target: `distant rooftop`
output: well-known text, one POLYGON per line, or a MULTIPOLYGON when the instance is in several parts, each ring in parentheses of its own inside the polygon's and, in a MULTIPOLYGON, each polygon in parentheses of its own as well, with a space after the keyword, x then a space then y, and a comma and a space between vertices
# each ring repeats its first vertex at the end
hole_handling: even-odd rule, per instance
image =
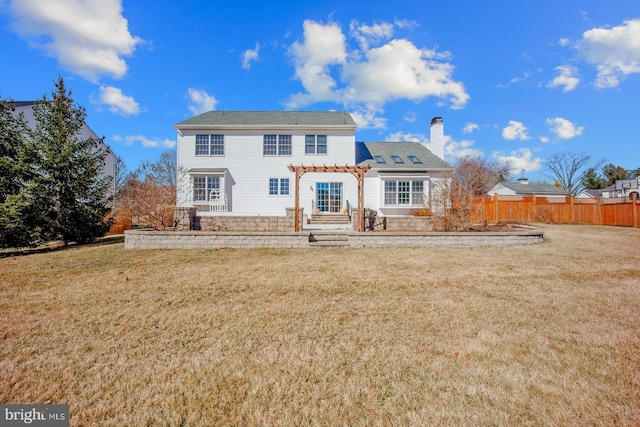
POLYGON ((520 180, 517 182, 502 182, 498 184, 510 189, 514 191, 518 194, 552 194, 565 195, 568 193, 563 189, 550 184, 542 182, 531 182, 527 180, 520 180))
POLYGON ((199 115, 173 125, 177 128, 193 128, 203 126, 227 126, 231 127, 238 126, 275 127, 282 126, 293 126, 346 127, 355 129, 356 123, 348 112, 338 111, 212 111, 199 115))

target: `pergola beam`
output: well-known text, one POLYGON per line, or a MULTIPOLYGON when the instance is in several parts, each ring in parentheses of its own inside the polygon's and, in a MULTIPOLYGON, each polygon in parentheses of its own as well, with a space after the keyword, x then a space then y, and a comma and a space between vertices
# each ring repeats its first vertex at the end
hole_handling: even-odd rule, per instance
POLYGON ((299 166, 289 165, 289 170, 295 173, 295 216, 294 227, 296 232, 300 231, 299 198, 299 183, 301 176, 308 172, 315 173, 349 173, 356 177, 358 184, 358 231, 364 231, 364 176, 371 166, 367 165, 362 166, 356 165, 347 165, 341 166, 335 165, 331 166, 323 165, 299 166))

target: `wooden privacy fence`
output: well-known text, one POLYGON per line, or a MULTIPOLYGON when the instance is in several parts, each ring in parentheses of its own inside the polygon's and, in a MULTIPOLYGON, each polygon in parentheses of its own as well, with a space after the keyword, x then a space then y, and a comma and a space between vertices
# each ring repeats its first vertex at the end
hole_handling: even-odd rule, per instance
POLYGON ((472 221, 477 222, 485 222, 494 223, 503 221, 528 222, 540 222, 562 224, 583 224, 640 227, 640 201, 634 193, 631 197, 586 199, 571 197, 562 197, 516 196, 499 196, 487 197, 474 202, 472 212, 472 221))

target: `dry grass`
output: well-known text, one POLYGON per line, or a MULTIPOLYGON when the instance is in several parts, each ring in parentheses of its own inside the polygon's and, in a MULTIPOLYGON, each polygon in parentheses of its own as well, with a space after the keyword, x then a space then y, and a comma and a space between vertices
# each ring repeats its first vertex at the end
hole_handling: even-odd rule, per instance
POLYGON ((547 239, 543 245, 503 248, 154 251, 124 251, 121 243, 78 248, 0 259, 0 403, 69 403, 73 426, 356 425, 640 425, 640 229, 545 225, 547 239))

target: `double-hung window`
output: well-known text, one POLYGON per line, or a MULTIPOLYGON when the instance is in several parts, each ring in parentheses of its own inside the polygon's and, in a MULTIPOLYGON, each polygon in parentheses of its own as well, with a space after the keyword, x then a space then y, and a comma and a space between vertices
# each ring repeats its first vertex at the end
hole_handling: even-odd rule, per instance
POLYGON ((200 134, 196 135, 195 148, 195 155, 224 156, 224 135, 211 135, 200 134))
POLYGON ((194 202, 209 202, 217 200, 220 196, 220 176, 193 176, 193 198, 194 202))
POLYGON ((269 178, 269 195, 289 195, 290 184, 289 183, 289 178, 269 178))
POLYGON ((327 135, 305 135, 305 154, 327 154, 327 135))
POLYGON ((384 205, 411 205, 413 206, 422 205, 424 196, 424 181, 420 180, 386 180, 384 187, 384 205))
POLYGON ((290 156, 292 153, 292 139, 291 135, 264 135, 263 142, 263 155, 268 156, 290 156))

